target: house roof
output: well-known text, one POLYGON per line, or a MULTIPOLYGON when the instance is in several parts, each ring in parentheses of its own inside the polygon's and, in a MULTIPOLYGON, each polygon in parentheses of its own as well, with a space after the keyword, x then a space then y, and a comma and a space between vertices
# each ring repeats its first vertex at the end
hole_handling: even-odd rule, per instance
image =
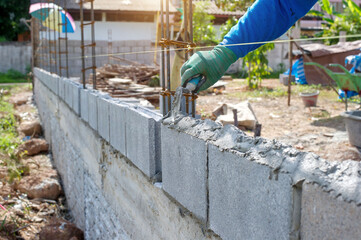
POLYGON ((205 9, 206 12, 211 15, 220 16, 227 16, 225 17, 232 16, 240 17, 243 16, 245 13, 245 11, 225 11, 218 7, 214 1, 210 0, 196 0, 192 1, 195 3, 200 2, 207 2, 207 9, 205 9))
MULTIPOLYGON (((155 12, 160 11, 160 0, 94 0, 94 10, 113 11, 124 11, 155 12)), ((64 3, 66 1, 66 9, 79 9, 79 3, 78 5, 79 0, 55 0, 54 3, 55 3, 63 7, 65 6, 64 3)), ((170 3, 169 9, 171 13, 177 12, 177 9, 170 3)), ((31 3, 47 2, 46 0, 40 1, 42 0, 31 0, 31 3)), ((84 4, 84 9, 90 9, 90 3, 84 4)), ((164 10, 165 8, 165 0, 164 1, 164 10)))
POLYGON ((348 42, 344 42, 333 45, 328 46, 323 44, 316 43, 310 44, 301 45, 301 47, 313 57, 319 57, 327 55, 336 54, 350 51, 360 49, 361 47, 361 40, 357 40, 359 41, 348 42))

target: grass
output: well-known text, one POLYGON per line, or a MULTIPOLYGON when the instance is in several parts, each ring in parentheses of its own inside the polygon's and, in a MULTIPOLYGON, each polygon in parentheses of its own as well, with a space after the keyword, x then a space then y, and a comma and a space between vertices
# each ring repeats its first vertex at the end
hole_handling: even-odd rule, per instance
POLYGON ((22 143, 18 136, 17 129, 17 123, 16 119, 14 115, 14 109, 13 105, 5 101, 5 100, 2 96, 0 99, 0 152, 5 159, 1 159, 3 165, 7 166, 8 172, 8 180, 11 184, 15 179, 20 179, 22 175, 28 172, 27 167, 20 162, 21 158, 25 156, 17 156, 16 151, 17 147, 22 143))
POLYGON ((5 73, 0 73, 0 83, 24 83, 28 82, 27 77, 24 73, 23 75, 22 73, 15 70, 10 69, 5 73))
MULTIPOLYGON (((284 97, 288 95, 288 87, 283 85, 278 85, 274 87, 267 86, 267 80, 263 80, 263 86, 257 89, 248 89, 246 80, 242 81, 234 81, 229 83, 230 88, 236 88, 241 86, 242 90, 228 93, 226 97, 233 98, 238 98, 242 99, 255 98, 261 97, 262 98, 273 98, 284 97)), ((337 94, 332 91, 330 87, 318 85, 297 85, 295 84, 291 86, 291 94, 294 96, 304 92, 311 92, 320 91, 320 97, 332 99, 337 99, 337 94)))

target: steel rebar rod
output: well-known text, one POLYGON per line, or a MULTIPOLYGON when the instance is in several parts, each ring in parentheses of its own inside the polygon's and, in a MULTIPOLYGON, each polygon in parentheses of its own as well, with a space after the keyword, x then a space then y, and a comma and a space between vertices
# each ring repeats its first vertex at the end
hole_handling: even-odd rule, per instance
MULTIPOLYGON (((47 29, 48 41, 48 49, 49 65, 49 72, 52 72, 51 65, 52 67, 51 62, 51 48, 50 43, 51 39, 49 38, 51 38, 49 26, 50 26, 50 20, 51 19, 47 18, 48 25, 47 29)), ((50 13, 50 12, 49 8, 47 8, 48 12, 48 16, 50 13)), ((50 1, 51 0, 48 0, 47 2, 49 7, 50 1)))
MULTIPOLYGON (((56 24, 55 17, 54 15, 53 25, 54 29, 53 33, 54 37, 54 42, 53 40, 54 46, 54 62, 55 60, 54 69, 54 73, 57 73, 58 68, 57 67, 57 50, 56 35, 56 24)), ((55 11, 55 7, 53 4, 53 11, 55 11)))
MULTIPOLYGON (((167 82, 168 91, 171 92, 171 87, 170 70, 170 47, 171 46, 167 45, 167 82)), ((169 1, 171 0, 166 0, 166 31, 167 39, 170 39, 169 22, 169 1)), ((168 98, 168 112, 171 111, 171 93, 168 98)))
MULTIPOLYGON (((188 16, 188 9, 187 9, 188 7, 187 0, 183 0, 183 10, 184 16, 183 14, 184 28, 184 41, 187 42, 188 42, 188 19, 189 21, 188 16)), ((185 55, 185 61, 189 60, 188 59, 188 53, 186 50, 185 55)))
POLYGON ((60 41, 61 35, 62 25, 60 22, 60 11, 58 11, 58 27, 60 26, 60 28, 58 32, 58 48, 59 64, 59 76, 62 76, 62 66, 61 49, 61 39, 60 41), (61 25, 59 25, 60 23, 61 25))
MULTIPOLYGON (((66 66, 66 75, 68 79, 69 77, 69 68, 68 59, 69 61, 68 54, 68 38, 67 31, 68 33, 67 22, 68 21, 65 17, 65 41, 66 63, 65 62, 66 66)), ((64 0, 64 9, 67 13, 67 0, 64 0)))
POLYGON ((82 80, 84 90, 86 88, 85 79, 85 73, 84 68, 85 70, 84 48, 84 21, 83 4, 83 0, 80 0, 79 5, 80 3, 80 16, 81 38, 81 48, 82 66, 82 80))
POLYGON ((95 48, 96 44, 95 43, 95 23, 94 18, 95 20, 94 13, 94 8, 93 3, 94 1, 92 0, 91 3, 91 23, 92 21, 91 27, 91 31, 92 45, 93 43, 92 50, 92 63, 93 71, 92 69, 93 75, 93 89, 96 89, 96 63, 95 54, 96 56, 95 48))
MULTIPOLYGON (((162 98, 163 102, 163 115, 167 114, 166 109, 166 105, 165 101, 166 99, 164 93, 166 88, 165 79, 165 58, 164 45, 162 45, 161 48, 162 52, 161 53, 161 70, 160 74, 161 78, 161 82, 163 94, 162 98)), ((164 0, 160 0, 161 16, 161 38, 164 38, 164 8, 163 4, 164 0)))
MULTIPOLYGON (((189 42, 191 42, 193 44, 193 10, 193 5, 192 0, 189 0, 189 26, 190 24, 189 31, 189 38, 190 36, 189 42)), ((192 91, 192 117, 195 117, 196 113, 196 108, 195 95, 192 91)), ((191 57, 194 53, 193 47, 192 50, 190 51, 190 55, 191 57)))

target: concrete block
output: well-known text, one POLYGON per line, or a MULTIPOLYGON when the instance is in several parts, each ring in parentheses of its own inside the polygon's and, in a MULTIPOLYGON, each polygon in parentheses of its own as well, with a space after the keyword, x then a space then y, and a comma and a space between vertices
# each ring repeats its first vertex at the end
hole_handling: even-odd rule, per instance
POLYGON ((88 94, 88 122, 91 127, 96 131, 98 130, 98 117, 97 100, 98 96, 97 92, 93 91, 89 91, 88 94))
POLYGON ((89 117, 88 106, 88 98, 89 90, 85 89, 81 89, 80 92, 80 115, 82 119, 86 122, 88 122, 89 117))
POLYGON ((58 95, 63 101, 65 98, 65 85, 64 78, 60 78, 58 84, 58 95))
POLYGON ((168 126, 162 125, 161 131, 162 171, 163 189, 181 204, 189 210, 197 217, 205 223, 207 220, 207 191, 206 187, 207 179, 207 147, 205 141, 194 137, 185 133, 179 132, 173 129, 168 128, 168 126))
POLYGON ((110 135, 109 128, 109 101, 106 99, 99 97, 97 99, 97 103, 98 115, 97 113, 98 120, 97 118, 98 126, 98 131, 99 135, 109 142, 109 133, 110 135))
POLYGON ((342 200, 342 196, 337 198, 329 193, 324 191, 319 185, 315 184, 304 183, 302 190, 301 239, 360 239, 361 233, 360 223, 361 221, 361 206, 357 206, 354 202, 346 202, 342 200))
POLYGON ((208 178, 209 188, 209 227, 223 239, 291 239, 290 234, 292 233, 293 193, 292 180, 291 176, 287 174, 279 173, 272 177, 272 173, 270 168, 252 161, 235 153, 226 152, 222 152, 215 146, 210 144, 208 149, 209 167, 209 174, 208 178))
POLYGON ((65 99, 64 99, 67 104, 70 108, 72 108, 73 98, 73 85, 69 80, 65 79, 64 80, 64 85, 65 95, 65 99))
POLYGON ((160 171, 160 150, 158 145, 160 141, 159 131, 158 130, 161 118, 160 115, 155 114, 150 112, 143 108, 138 107, 136 108, 126 108, 126 156, 142 171, 149 177, 153 177, 156 173, 160 171))
POLYGON ((113 102, 109 102, 109 118, 110 116, 109 124, 111 130, 110 133, 110 144, 123 155, 126 156, 126 148, 125 131, 125 127, 126 127, 125 123, 126 119, 125 118, 126 110, 127 106, 113 102))
POLYGON ((81 87, 80 84, 73 83, 72 86, 72 108, 76 114, 80 115, 80 91, 81 87))

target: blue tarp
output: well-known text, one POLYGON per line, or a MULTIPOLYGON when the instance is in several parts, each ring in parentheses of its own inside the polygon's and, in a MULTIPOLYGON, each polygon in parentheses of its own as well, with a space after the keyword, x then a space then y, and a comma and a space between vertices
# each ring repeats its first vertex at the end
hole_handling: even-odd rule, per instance
MULTIPOLYGON (((304 66, 303 59, 302 57, 299 59, 293 64, 292 69, 292 75, 295 76, 296 82, 298 84, 302 85, 307 84, 306 77, 305 79, 304 66)), ((283 74, 289 75, 289 69, 283 74)))

